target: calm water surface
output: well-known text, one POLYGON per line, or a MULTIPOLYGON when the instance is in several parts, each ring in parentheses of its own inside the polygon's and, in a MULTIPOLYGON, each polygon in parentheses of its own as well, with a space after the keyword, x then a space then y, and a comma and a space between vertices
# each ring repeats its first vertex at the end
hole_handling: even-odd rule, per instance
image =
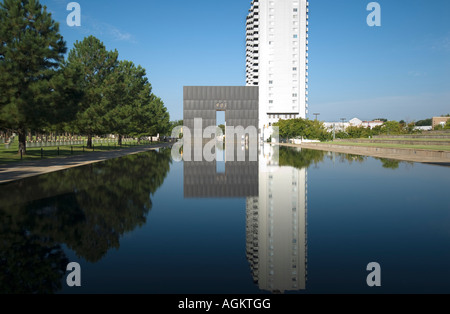
POLYGON ((0 292, 5 293, 206 293, 257 294, 280 293, 450 293, 450 167, 402 162, 308 150, 281 148, 277 160, 261 155, 258 162, 236 162, 218 163, 173 161, 169 150, 149 152, 28 179, 0 186, 0 292), (70 262, 80 263, 82 273, 82 287, 70 288, 66 285, 66 265, 70 262), (365 269, 371 261, 381 265, 381 287, 369 288, 365 280, 370 272, 365 269))

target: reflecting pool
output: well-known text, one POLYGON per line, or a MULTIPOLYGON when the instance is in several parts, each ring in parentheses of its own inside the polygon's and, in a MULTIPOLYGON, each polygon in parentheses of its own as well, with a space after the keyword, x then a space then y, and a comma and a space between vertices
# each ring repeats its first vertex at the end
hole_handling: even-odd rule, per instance
POLYGON ((262 147, 257 161, 236 161, 225 153, 221 161, 208 162, 204 160, 179 162, 172 159, 170 149, 161 149, 0 185, 0 293, 105 293, 191 294, 350 293, 450 293, 450 168, 440 166, 380 159, 327 152, 266 145, 262 147), (81 287, 68 287, 66 265, 75 261, 81 265, 81 287), (380 264, 381 287, 368 287, 367 280, 372 271, 365 269, 371 261, 380 264))

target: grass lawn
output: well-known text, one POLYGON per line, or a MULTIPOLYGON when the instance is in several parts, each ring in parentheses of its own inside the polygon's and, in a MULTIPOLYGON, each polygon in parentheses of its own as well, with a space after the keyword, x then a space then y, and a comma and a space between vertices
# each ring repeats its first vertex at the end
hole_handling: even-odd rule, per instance
POLYGON ((338 142, 327 142, 327 144, 337 145, 341 145, 369 147, 374 147, 395 148, 420 149, 427 150, 448 151, 450 151, 450 145, 443 145, 439 146, 429 145, 420 145, 398 144, 376 143, 362 143, 346 142, 340 141, 338 142))
POLYGON ((411 138, 407 137, 409 138, 372 138, 370 139, 366 138, 354 139, 357 140, 374 140, 393 141, 417 141, 440 142, 446 142, 450 141, 450 138, 446 139, 447 138, 411 138))
MULTIPOLYGON (((21 157, 18 153, 18 143, 14 142, 7 150, 4 144, 0 144, 0 164, 6 164, 15 163, 23 161, 28 161, 52 158, 58 158, 71 156, 73 155, 88 154, 92 152, 115 150, 121 148, 114 143, 94 144, 94 148, 88 149, 83 145, 63 146, 54 146, 42 147, 42 152, 40 147, 27 148, 27 154, 21 157)), ((122 148, 137 146, 137 140, 132 142, 127 142, 122 144, 122 148)), ((141 146, 153 144, 147 141, 141 141, 140 147, 141 146)), ((153 142, 154 145, 159 143, 153 142)))

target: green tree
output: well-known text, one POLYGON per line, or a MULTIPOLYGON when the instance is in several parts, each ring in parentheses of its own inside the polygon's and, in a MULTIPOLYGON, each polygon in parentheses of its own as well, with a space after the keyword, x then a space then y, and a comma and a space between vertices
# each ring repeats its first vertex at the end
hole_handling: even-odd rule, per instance
MULTIPOLYGON (((172 132, 174 128, 179 126, 183 127, 184 125, 184 124, 183 120, 175 120, 177 121, 172 121, 171 120, 169 129, 166 133, 166 135, 171 136, 172 136, 172 132)), ((183 134, 181 133, 179 136, 179 138, 182 138, 183 134)))
POLYGON ((145 69, 140 66, 136 66, 130 61, 120 61, 111 73, 105 78, 101 102, 101 106, 106 112, 103 118, 104 128, 107 132, 119 134, 119 145, 123 135, 129 135, 138 138, 138 142, 142 137, 160 134, 164 134, 169 131, 170 127, 169 115, 161 99, 152 93, 152 87, 147 78, 145 69))
POLYGON ((415 123, 415 126, 432 126, 432 119, 430 118, 428 119, 420 120, 415 123))
POLYGON ((75 122, 73 126, 76 131, 88 136, 87 147, 92 147, 92 136, 111 132, 108 128, 109 124, 107 119, 111 116, 107 115, 114 105, 105 101, 104 96, 111 81, 108 81, 108 77, 113 73, 118 64, 118 51, 107 51, 104 45, 100 40, 93 36, 89 36, 80 42, 76 41, 73 49, 69 52, 68 59, 68 67, 80 69, 82 80, 79 81, 79 89, 83 91, 83 97, 80 102, 75 122))
POLYGON ((59 32, 59 24, 54 21, 47 9, 40 4, 38 0, 4 0, 0 5, 0 124, 8 128, 16 130, 19 136, 19 153, 26 153, 26 134, 28 130, 40 128, 56 117, 52 110, 56 107, 52 99, 53 95, 52 81, 60 64, 63 60, 66 52, 66 44, 59 32))
POLYGON ((134 111, 140 107, 140 103, 149 101, 147 93, 148 91, 148 82, 145 71, 141 66, 136 67, 131 61, 120 61, 112 74, 106 78, 105 91, 105 96, 102 100, 105 108, 111 108, 106 114, 106 122, 109 126, 108 129, 113 133, 118 133, 118 144, 121 145, 123 135, 127 135, 138 130, 132 128, 137 125, 133 124, 134 111))
POLYGON ((280 137, 288 140, 294 138, 305 138, 313 140, 319 140, 323 141, 331 139, 331 134, 327 132, 322 122, 315 120, 311 120, 307 119, 297 118, 298 119, 280 120, 273 125, 279 127, 279 133, 280 137))
POLYGON ((447 130, 450 129, 450 118, 449 121, 448 119, 445 125, 444 128, 445 129, 447 130))
POLYGON ((225 136, 225 125, 223 124, 221 124, 217 126, 222 130, 222 132, 225 136))
POLYGON ((382 127, 383 133, 388 134, 398 134, 402 133, 402 127, 399 122, 395 121, 388 121, 384 123, 382 127))
POLYGON ((342 139, 346 139, 350 138, 349 134, 348 133, 343 131, 338 131, 340 132, 336 132, 335 136, 337 137, 335 138, 342 139))
POLYGON ((346 129, 347 135, 348 133, 349 138, 369 138, 371 135, 372 137, 372 131, 370 128, 362 126, 350 126, 346 129))
POLYGON ((307 120, 299 118, 300 119, 294 119, 284 120, 282 119, 273 125, 279 127, 279 132, 280 138, 283 138, 288 140, 297 137, 302 137, 306 136, 306 129, 308 126, 307 120))
POLYGON ((176 121, 171 121, 170 123, 170 127, 168 133, 167 131, 168 135, 171 135, 173 129, 178 126, 184 126, 184 121, 182 120, 174 120, 176 121))
POLYGON ((52 119, 48 120, 46 124, 42 124, 39 128, 35 128, 34 130, 46 133, 50 130, 54 132, 63 132, 68 130, 67 125, 74 120, 78 111, 80 102, 83 98, 83 91, 80 87, 80 83, 82 79, 81 72, 79 68, 72 66, 69 66, 65 61, 50 82, 50 87, 52 91, 52 99, 46 104, 51 105, 50 109, 52 119))
POLYGON ((307 127, 305 131, 305 136, 307 139, 324 141, 331 140, 332 136, 332 134, 327 131, 323 123, 317 120, 306 120, 307 124, 307 127))
POLYGON ((133 131, 130 135, 137 137, 138 139, 145 136, 153 136, 159 134, 164 134, 168 132, 170 128, 170 117, 166 107, 161 99, 152 93, 150 84, 147 84, 144 93, 146 100, 138 103, 138 106, 134 108, 132 119, 133 127, 133 131))
POLYGON ((417 133, 422 132, 420 131, 416 131, 414 130, 415 126, 415 123, 413 122, 409 123, 405 126, 405 129, 408 134, 417 133))

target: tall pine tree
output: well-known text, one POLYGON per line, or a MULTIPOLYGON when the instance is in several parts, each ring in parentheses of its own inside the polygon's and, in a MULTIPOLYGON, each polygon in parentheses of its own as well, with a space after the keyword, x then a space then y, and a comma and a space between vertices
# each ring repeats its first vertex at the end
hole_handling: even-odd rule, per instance
POLYGON ((114 72, 108 79, 106 95, 103 99, 111 106, 111 109, 106 116, 109 127, 112 133, 118 134, 118 144, 122 145, 122 137, 125 135, 129 135, 132 129, 132 115, 136 104, 142 101, 146 101, 146 99, 142 97, 142 92, 148 82, 145 76, 145 70, 141 67, 136 67, 131 61, 120 61, 114 72))
POLYGON ((152 93, 152 87, 147 78, 145 69, 140 66, 136 66, 130 61, 120 61, 113 74, 108 77, 105 90, 104 107, 110 109, 105 117, 109 126, 109 130, 119 135, 119 145, 123 135, 130 135, 139 138, 146 136, 150 136, 165 132, 169 125, 169 115, 162 101, 152 93))
POLYGON ((81 133, 88 136, 87 147, 92 147, 92 139, 93 135, 98 135, 110 132, 108 128, 107 114, 111 108, 110 104, 103 99, 108 88, 108 79, 113 73, 118 64, 118 51, 107 51, 104 45, 100 40, 93 36, 88 36, 82 42, 77 41, 74 45, 74 48, 70 51, 67 59, 69 68, 76 68, 80 69, 82 78, 78 87, 84 94, 83 98, 79 105, 78 112, 74 125, 76 130, 81 133))
POLYGON ((52 80, 67 50, 65 42, 59 32, 59 24, 54 21, 47 9, 40 4, 38 0, 4 0, 0 5, 0 125, 15 130, 19 136, 19 152, 26 153, 26 134, 28 130, 39 129, 53 117, 52 94, 54 92, 52 80))

